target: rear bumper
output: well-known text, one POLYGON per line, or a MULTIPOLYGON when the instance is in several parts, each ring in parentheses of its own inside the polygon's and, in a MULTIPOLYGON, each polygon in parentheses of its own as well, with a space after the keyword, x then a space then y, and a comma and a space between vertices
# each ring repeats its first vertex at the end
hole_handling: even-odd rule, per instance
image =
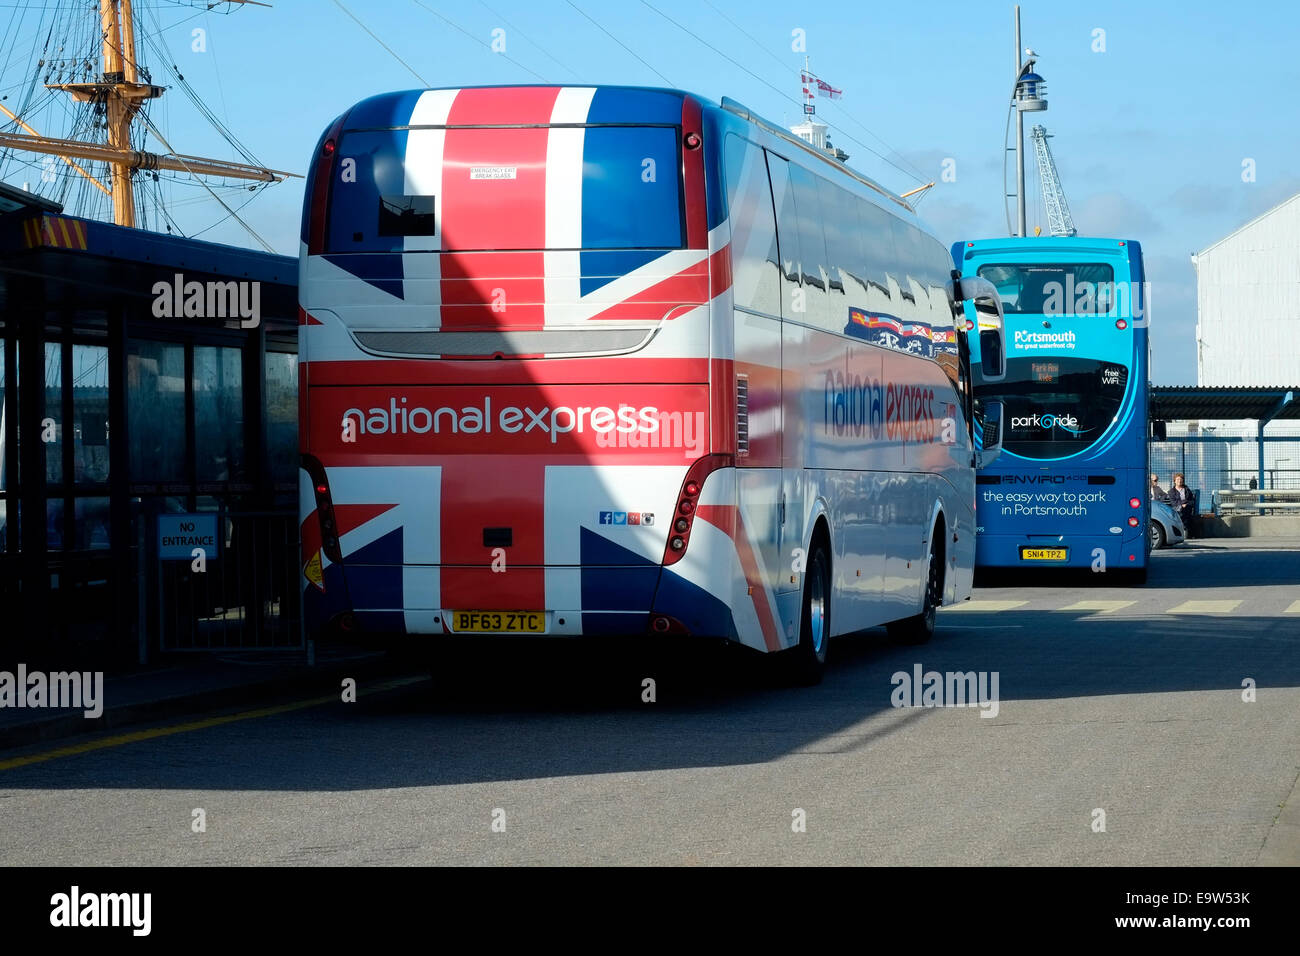
POLYGON ((997 568, 1061 567, 1092 568, 1100 555, 1104 557, 1105 567, 1112 569, 1145 567, 1146 561, 1146 544, 1144 535, 1082 535, 1068 536, 1061 542, 1036 536, 1005 534, 980 534, 976 542, 976 563, 978 567, 997 568), (1066 560, 1028 560, 1021 557, 1021 548, 1057 548, 1064 547, 1067 552, 1066 560))
POLYGON ((468 635, 509 635, 527 638, 636 635, 658 633, 736 639, 736 626, 730 608, 720 599, 682 577, 670 567, 518 568, 515 573, 532 572, 544 585, 547 607, 526 606, 531 602, 512 600, 502 581, 492 582, 490 569, 446 569, 424 566, 369 566, 341 568, 335 564, 326 575, 326 591, 308 585, 304 592, 304 611, 309 634, 338 629, 376 635, 453 635, 453 611, 541 612, 545 617, 544 632, 472 631, 468 635), (453 607, 431 607, 421 597, 440 594, 437 578, 442 572, 473 571, 488 576, 481 585, 464 589, 465 599, 453 607), (367 595, 365 604, 353 601, 348 592, 367 595))

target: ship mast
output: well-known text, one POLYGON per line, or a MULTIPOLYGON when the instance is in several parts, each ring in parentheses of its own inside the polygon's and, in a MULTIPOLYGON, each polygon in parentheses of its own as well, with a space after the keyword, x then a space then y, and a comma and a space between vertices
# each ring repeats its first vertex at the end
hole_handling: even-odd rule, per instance
MULTIPOLYGON (((131 146, 131 128, 145 102, 163 95, 164 88, 140 80, 136 54, 132 0, 99 0, 103 71, 94 81, 45 84, 47 88, 66 92, 75 100, 104 106, 107 133, 107 144, 51 138, 33 134, 0 133, 0 148, 9 147, 64 158, 106 161, 111 172, 110 189, 115 225, 137 226, 132 174, 135 169, 161 169, 275 183, 294 174, 246 164, 170 154, 158 154, 135 150, 131 146)), ((242 4, 251 0, 225 0, 242 4)), ((69 165, 86 175, 74 162, 69 165)))

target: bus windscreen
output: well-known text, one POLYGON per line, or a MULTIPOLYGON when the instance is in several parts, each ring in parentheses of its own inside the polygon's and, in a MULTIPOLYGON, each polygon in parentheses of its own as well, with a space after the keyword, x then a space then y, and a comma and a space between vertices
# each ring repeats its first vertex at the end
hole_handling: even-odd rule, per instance
POLYGON ((1110 314, 1116 303, 1113 267, 1108 264, 1030 264, 983 265, 978 270, 978 276, 991 282, 998 290, 1005 314, 1064 315, 1110 314))

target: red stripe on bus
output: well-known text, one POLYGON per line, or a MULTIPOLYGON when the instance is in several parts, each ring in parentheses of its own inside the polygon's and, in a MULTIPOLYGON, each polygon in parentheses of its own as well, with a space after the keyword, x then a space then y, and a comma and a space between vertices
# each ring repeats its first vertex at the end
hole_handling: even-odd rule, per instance
POLYGON ((395 508, 397 504, 335 504, 333 509, 337 526, 337 533, 340 537, 359 527, 369 521, 395 508))
POLYGON ((737 416, 735 380, 735 365, 731 359, 715 359, 710 362, 710 431, 709 452, 736 455, 737 416))
POLYGON ((511 124, 549 124, 560 87, 500 87, 496 88, 466 88, 458 92, 448 113, 447 126, 511 124))
MULTIPOLYGON (((544 322, 545 276, 544 252, 525 252, 495 252, 443 253, 441 257, 442 274, 440 284, 442 328, 541 328, 544 322)), ((444 198, 444 209, 451 200, 444 198)), ((481 212, 465 214, 481 216, 481 212)))
POLYGON ((448 113, 448 125, 513 123, 539 124, 537 128, 448 128, 444 140, 442 175, 442 221, 439 225, 444 253, 441 258, 441 319, 443 329, 474 328, 541 329, 544 324, 546 227, 546 184, 549 123, 559 91, 559 87, 461 90, 448 113), (503 248, 540 251, 503 253, 487 252, 462 253, 453 250, 491 250, 503 248))
MULTIPOLYGON (((685 204, 688 248, 708 248, 708 227, 704 175, 704 147, 700 146, 694 149, 682 149, 685 190, 685 204)), ((682 128, 684 138, 693 132, 698 138, 702 136, 702 111, 700 103, 691 96, 683 97, 682 128)))
POLYGON ((475 455, 441 460, 440 565, 441 607, 449 609, 492 610, 545 610, 545 534, 544 529, 546 461, 527 455, 475 455), (484 528, 510 528, 512 544, 496 555, 503 570, 492 570, 495 548, 484 546, 484 528))
POLYGON ((701 262, 661 281, 647 289, 629 297, 594 316, 594 320, 626 320, 659 321, 675 306, 684 305, 695 307, 707 304, 709 293, 708 263, 701 262))
POLYGON ((710 297, 716 297, 731 288, 732 284, 731 253, 731 246, 727 245, 715 252, 709 257, 708 262, 710 281, 710 297))
POLYGON ((780 630, 768 600, 767 588, 763 580, 739 510, 733 505, 702 505, 697 508, 696 515, 731 536, 735 543, 737 552, 768 651, 781 650, 780 630))

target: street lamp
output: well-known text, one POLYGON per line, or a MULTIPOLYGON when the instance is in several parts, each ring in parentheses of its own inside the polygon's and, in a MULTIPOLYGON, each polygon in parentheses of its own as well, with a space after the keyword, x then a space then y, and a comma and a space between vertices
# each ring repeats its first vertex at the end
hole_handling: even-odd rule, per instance
POLYGON ((1011 94, 1006 126, 1004 132, 1004 158, 1003 171, 1004 193, 1004 208, 1009 234, 1022 237, 1026 235, 1025 180, 1023 138, 1023 113, 1047 111, 1046 83, 1042 76, 1034 71, 1038 55, 1031 49, 1024 49, 1025 60, 1021 60, 1020 8, 1018 4, 1015 8, 1016 75, 1011 94), (1011 196, 1006 190, 1007 181, 1006 156, 1010 149, 1007 145, 1010 128, 1010 117, 1013 110, 1016 116, 1017 216, 1017 227, 1013 231, 1005 199, 1011 196))

